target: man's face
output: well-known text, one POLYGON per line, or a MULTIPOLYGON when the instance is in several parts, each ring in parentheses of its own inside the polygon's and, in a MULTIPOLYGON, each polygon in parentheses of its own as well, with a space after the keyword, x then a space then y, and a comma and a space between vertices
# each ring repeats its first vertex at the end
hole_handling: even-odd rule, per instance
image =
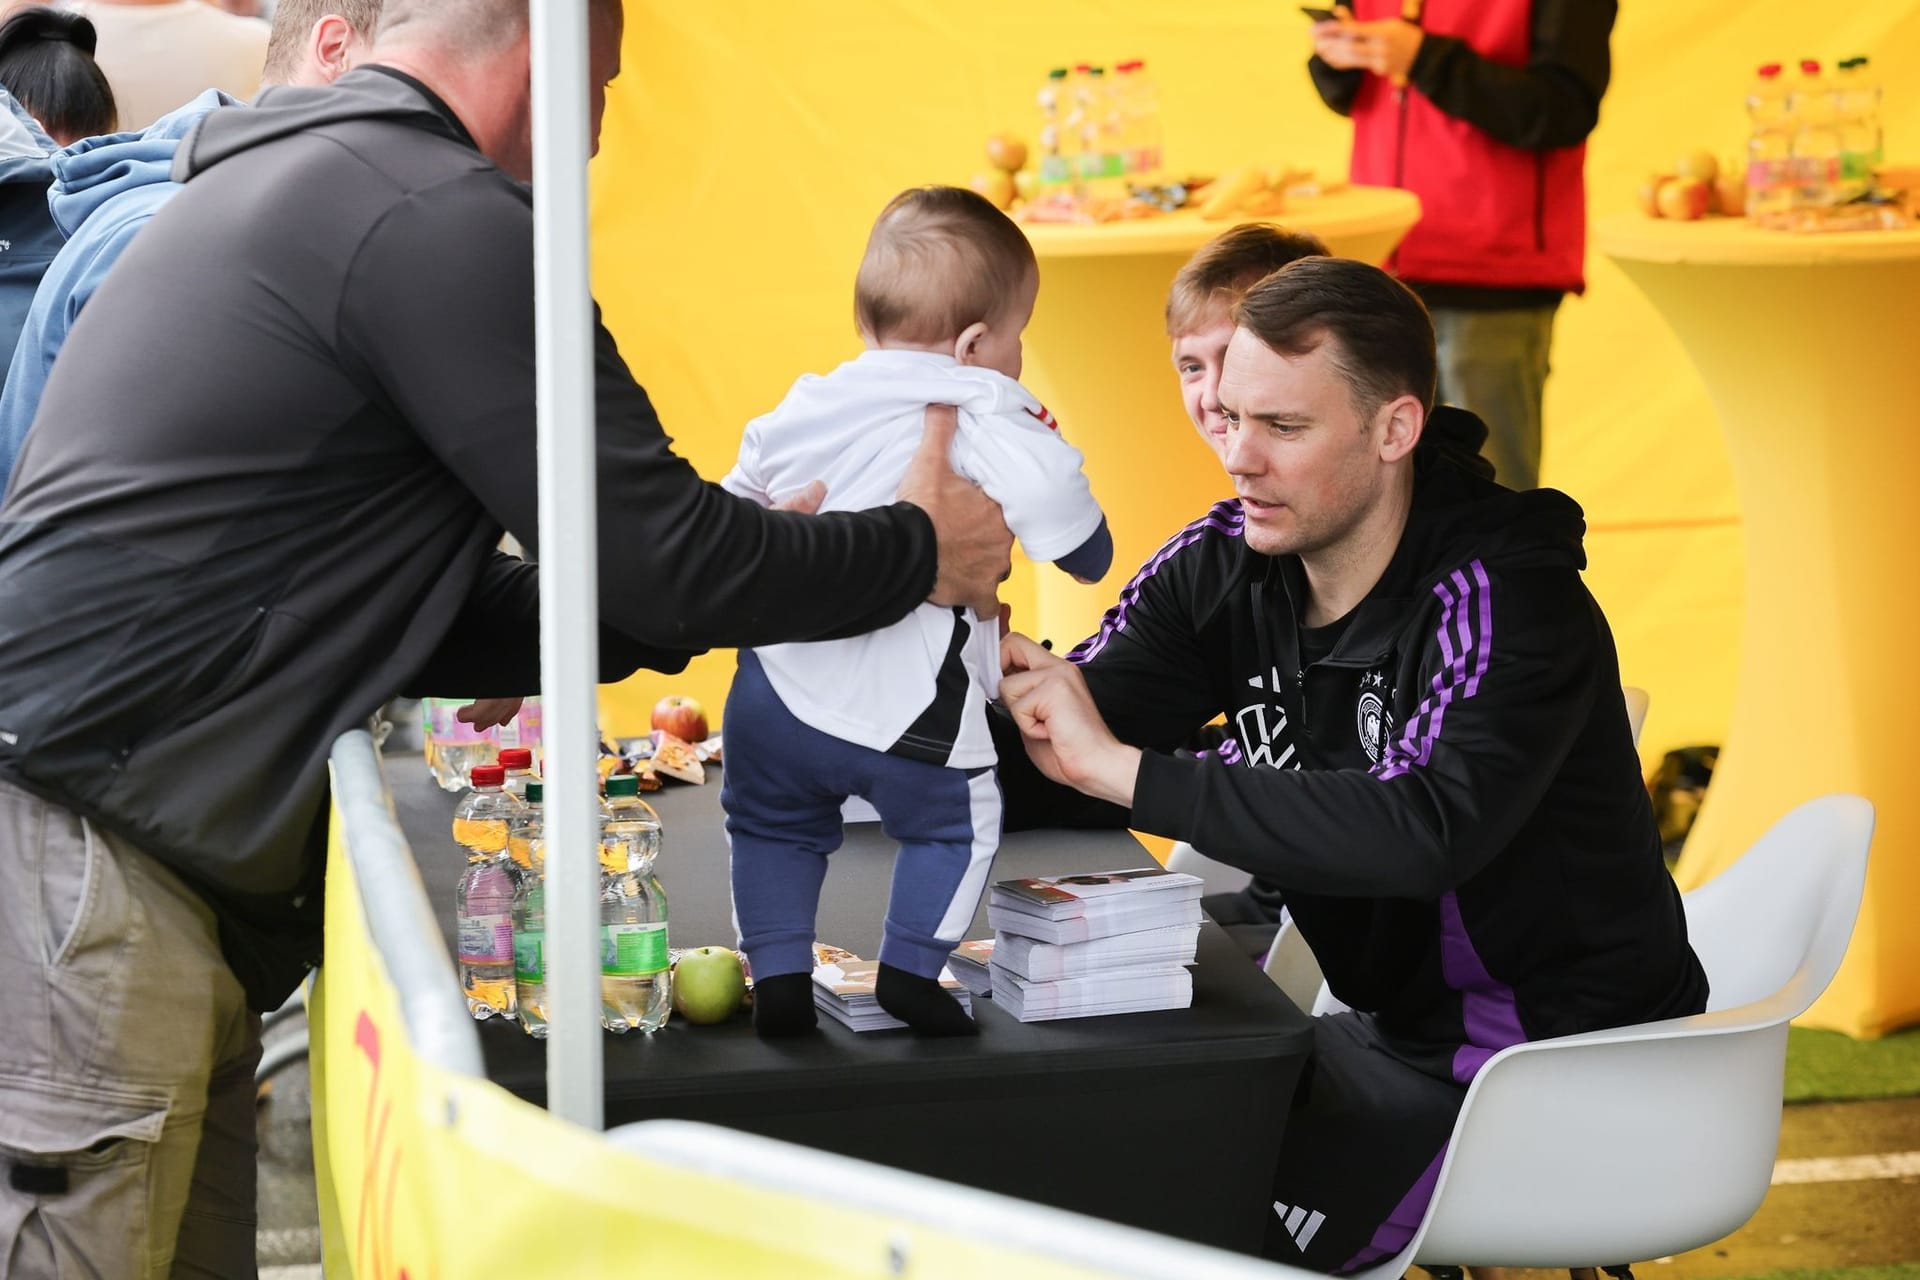
POLYGON ((1244 536, 1249 547, 1265 555, 1312 555, 1338 546, 1388 493, 1389 470, 1380 453, 1382 431, 1378 422, 1362 422, 1346 380, 1330 359, 1330 339, 1302 357, 1275 352, 1246 329, 1237 329, 1227 345, 1218 396, 1227 425, 1223 461, 1240 496, 1245 514, 1244 536))
POLYGON ((1180 384, 1183 404, 1202 439, 1224 462, 1227 433, 1226 419, 1220 413, 1219 384, 1228 344, 1235 330, 1230 316, 1222 314, 1202 321, 1199 327, 1175 337, 1172 344, 1172 359, 1180 384))
MULTIPOLYGON (((624 17, 621 4, 589 4, 589 39, 588 62, 589 95, 589 155, 597 155, 605 111, 607 86, 620 72, 624 17)), ((508 135, 514 145, 505 154, 490 156, 502 169, 523 182, 531 180, 533 164, 530 40, 522 40, 518 48, 528 56, 525 106, 519 128, 508 135)))
POLYGON ((589 81, 590 85, 590 156, 598 153, 605 111, 608 85, 620 74, 624 23, 623 7, 619 4, 590 5, 589 81))

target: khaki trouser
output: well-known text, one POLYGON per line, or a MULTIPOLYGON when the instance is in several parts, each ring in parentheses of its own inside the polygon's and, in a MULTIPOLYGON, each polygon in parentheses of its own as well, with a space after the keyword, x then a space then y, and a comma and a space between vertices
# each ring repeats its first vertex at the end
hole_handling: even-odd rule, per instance
POLYGON ((255 1275, 255 1135, 252 1072, 259 1055, 259 1024, 220 953, 214 919, 205 903, 156 861, 66 810, 0 783, 0 1277, 12 1280, 187 1276, 231 1277, 255 1275))

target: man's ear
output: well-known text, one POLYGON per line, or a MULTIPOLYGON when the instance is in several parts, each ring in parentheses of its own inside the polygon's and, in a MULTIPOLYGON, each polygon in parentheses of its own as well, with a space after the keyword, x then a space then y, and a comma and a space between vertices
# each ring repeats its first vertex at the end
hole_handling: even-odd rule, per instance
POLYGON ((1425 426, 1425 411, 1420 401, 1411 395, 1404 395, 1384 405, 1377 411, 1375 425, 1380 434, 1380 456, 1383 461, 1396 462, 1412 454, 1422 437, 1425 426))
POLYGON ((317 20, 310 34, 310 46, 315 63, 329 84, 353 68, 357 51, 358 33, 345 19, 336 14, 328 14, 317 20))
POLYGON ((984 322, 977 322, 965 328, 956 340, 953 353, 956 360, 963 366, 975 365, 978 361, 978 349, 988 333, 988 325, 984 322))

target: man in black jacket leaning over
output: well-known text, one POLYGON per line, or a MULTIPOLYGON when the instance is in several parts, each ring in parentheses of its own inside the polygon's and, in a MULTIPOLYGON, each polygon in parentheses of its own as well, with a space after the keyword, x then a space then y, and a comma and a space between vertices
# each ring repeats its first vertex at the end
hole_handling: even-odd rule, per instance
MULTIPOLYGON (((524 0, 389 0, 370 62, 326 90, 271 90, 253 110, 214 112, 180 148, 174 175, 186 184, 107 277, 56 363, 0 519, 0 1028, 0 1268, 17 1274, 244 1275, 253 1269, 252 1013, 278 1005, 317 956, 329 744, 397 692, 498 696, 532 692, 538 669, 534 570, 493 552, 503 527, 536 553, 528 14, 524 0)), ((694 650, 858 634, 901 618, 922 598, 988 607, 1011 546, 996 508, 944 467, 950 410, 891 508, 814 518, 766 512, 705 483, 678 457, 603 328, 596 333, 598 505, 606 674, 683 664, 694 650)), ((594 122, 619 61, 619 0, 594 0, 594 122)))
MULTIPOLYGON (((1063 661, 1017 634, 1005 641, 1003 695, 1033 762, 1048 778, 1130 811, 1131 826, 1192 844, 1277 885, 1335 994, 1356 1011, 1315 1020, 1316 1045, 1279 1153, 1267 1254, 1322 1270, 1347 1272, 1392 1257, 1421 1220, 1466 1086, 1490 1056, 1519 1041, 1697 1013, 1708 992, 1661 849, 1629 731, 1609 628, 1581 581, 1583 517, 1570 498, 1548 489, 1516 494, 1474 474, 1446 451, 1417 449, 1433 408, 1433 330, 1418 299, 1382 271, 1353 261, 1307 258, 1277 271, 1240 302, 1218 393, 1229 426, 1224 461, 1239 493, 1175 536, 1122 593, 1097 633, 1063 661), (1233 746, 1200 759, 1171 750, 1216 716, 1225 715, 1233 746)), ((1003 749, 1010 827, 1072 807, 1017 778, 1003 749)))

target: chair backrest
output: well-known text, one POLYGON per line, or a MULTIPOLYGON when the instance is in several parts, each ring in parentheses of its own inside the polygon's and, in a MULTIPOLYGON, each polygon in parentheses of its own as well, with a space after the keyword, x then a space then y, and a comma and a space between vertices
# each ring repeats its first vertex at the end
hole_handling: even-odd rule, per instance
POLYGON ((1855 795, 1830 795, 1807 802, 1784 816, 1730 867, 1684 898, 1690 940, 1708 975, 1711 988, 1709 1011, 1736 1008, 1792 988, 1793 1017, 1806 1009, 1833 978, 1846 951, 1864 888, 1868 848, 1875 823, 1872 803, 1855 795))
POLYGON ((1247 887, 1252 876, 1247 872, 1212 859, 1196 850, 1190 843, 1182 841, 1174 845, 1165 864, 1168 870, 1199 876, 1203 883, 1203 892, 1207 894, 1236 891, 1247 887))
POLYGON ((1685 898, 1689 926, 1712 987, 1709 1012, 1697 1016, 1513 1046, 1491 1059, 1470 1086, 1424 1220, 1404 1254, 1367 1274, 1380 1280, 1410 1261, 1538 1267, 1590 1266, 1602 1257, 1644 1259, 1710 1244, 1747 1222, 1766 1193, 1777 1147, 1787 1021, 1812 1004, 1840 966, 1862 897, 1874 810, 1860 797, 1837 795, 1811 801, 1785 816, 1725 873, 1685 898))

